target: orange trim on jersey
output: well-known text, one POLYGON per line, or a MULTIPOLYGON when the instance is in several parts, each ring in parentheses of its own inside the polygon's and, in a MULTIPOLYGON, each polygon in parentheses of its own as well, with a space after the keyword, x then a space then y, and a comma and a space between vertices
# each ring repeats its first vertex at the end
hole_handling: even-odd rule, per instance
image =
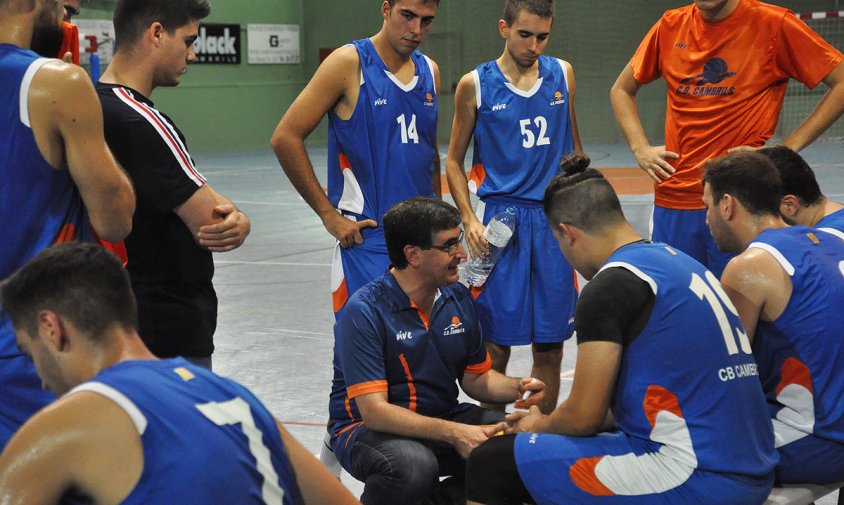
POLYGON ((479 188, 483 183, 486 177, 485 169, 482 163, 473 164, 471 171, 469 175, 469 180, 476 184, 475 188, 479 188))
POLYGON ((340 153, 338 156, 339 165, 342 173, 343 170, 352 170, 352 167, 350 162, 344 153, 340 153))
POLYGON ((479 375, 485 373, 492 368, 491 357, 487 351, 485 360, 481 363, 468 366, 464 369, 464 373, 471 374, 475 374, 479 375))
POLYGON ((388 384, 386 380, 378 380, 376 381, 372 381, 351 385, 346 388, 348 397, 350 400, 360 396, 373 393, 386 392, 388 391, 388 384))
POLYGON ((792 384, 796 384, 802 386, 812 393, 813 391, 811 373, 808 367, 800 361, 793 357, 789 357, 783 363, 781 367, 781 378, 776 390, 777 397, 785 387, 792 384))
POLYGON ((335 314, 341 310, 349 298, 348 288, 347 286, 346 279, 344 278, 337 290, 332 293, 333 310, 335 314))
POLYGON ((430 325, 429 317, 415 302, 411 300, 411 307, 416 310, 427 331, 429 328, 429 323, 430 325))
POLYGON ((352 439, 353 438, 352 436, 356 430, 364 426, 366 422, 362 421, 361 421, 349 426, 347 429, 351 428, 351 431, 349 431, 348 436, 344 444, 344 448, 347 448, 349 443, 352 439))
POLYGON ((481 295, 485 287, 485 284, 480 287, 471 286, 470 284, 469 288, 470 292, 473 298, 476 299, 481 295))
POLYGON ((344 403, 346 411, 350 419, 354 420, 355 418, 351 409, 350 398, 346 394, 346 398, 344 403))
POLYGON ((579 281, 578 276, 576 269, 573 268, 573 278, 574 288, 577 293, 580 293, 579 281))
POLYGON ((53 243, 56 244, 61 244, 69 242, 76 240, 76 236, 75 225, 71 223, 65 223, 59 231, 53 243))
POLYGON ((582 490, 594 496, 613 496, 616 494, 604 485, 595 474, 595 468, 604 456, 591 457, 579 459, 569 470, 569 477, 576 486, 582 490))
POLYGON ((409 404, 408 409, 414 412, 416 411, 417 404, 416 389, 415 385, 413 383, 413 379, 408 362, 407 361, 404 354, 400 354, 399 357, 405 372, 406 377, 408 382, 409 396, 409 404))
POLYGON ((683 415, 676 396, 671 392, 661 386, 651 385, 647 388, 643 404, 644 412, 652 428, 654 427, 658 413, 662 411, 668 411, 683 419, 683 415))

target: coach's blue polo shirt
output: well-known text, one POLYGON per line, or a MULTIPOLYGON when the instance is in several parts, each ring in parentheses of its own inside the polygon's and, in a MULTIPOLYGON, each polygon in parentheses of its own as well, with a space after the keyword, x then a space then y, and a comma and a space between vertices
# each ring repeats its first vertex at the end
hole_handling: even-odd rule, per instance
POLYGON ((473 300, 467 288, 458 282, 439 289, 429 318, 411 302, 388 269, 383 276, 370 282, 352 295, 335 327, 334 376, 329 407, 331 419, 329 430, 332 434, 331 445, 341 462, 348 467, 348 453, 364 426, 354 398, 376 392, 387 392, 389 402, 430 417, 444 416, 458 406, 458 380, 466 373, 481 374, 491 369, 491 361, 483 343, 473 300))

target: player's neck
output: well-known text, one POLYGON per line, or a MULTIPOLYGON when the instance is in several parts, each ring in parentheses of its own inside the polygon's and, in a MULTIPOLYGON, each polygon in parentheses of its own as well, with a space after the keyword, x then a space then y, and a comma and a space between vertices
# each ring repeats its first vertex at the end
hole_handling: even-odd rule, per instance
POLYGON ((505 49, 504 53, 495 62, 501 71, 511 84, 526 91, 532 88, 539 76, 539 63, 538 59, 531 67, 525 67, 521 66, 510 56, 509 52, 505 49))
POLYGON ((790 227, 779 215, 764 215, 762 216, 756 216, 748 220, 748 225, 745 230, 744 236, 741 237, 745 248, 763 232, 769 229, 775 230, 790 227))
POLYGON ((116 53, 114 57, 101 77, 100 82, 125 86, 134 89, 149 99, 153 89, 151 73, 144 67, 138 64, 136 59, 125 53, 116 53))
POLYGON ((823 218, 831 214, 844 209, 844 205, 832 201, 825 197, 823 197, 823 204, 821 205, 822 213, 813 224, 813 227, 819 221, 823 218))
POLYGON ((23 48, 30 48, 33 34, 32 19, 27 19, 23 16, 13 16, 0 9, 0 43, 14 45, 23 48))
POLYGON ((411 54, 406 54, 398 52, 391 46, 383 32, 382 30, 370 38, 377 54, 390 72, 398 76, 401 72, 409 64, 415 73, 414 65, 411 59, 411 54))
POLYGON ((601 239, 599 243, 602 250, 600 254, 603 258, 602 265, 613 254, 620 249, 628 245, 642 241, 644 239, 626 222, 620 225, 612 227, 601 239))

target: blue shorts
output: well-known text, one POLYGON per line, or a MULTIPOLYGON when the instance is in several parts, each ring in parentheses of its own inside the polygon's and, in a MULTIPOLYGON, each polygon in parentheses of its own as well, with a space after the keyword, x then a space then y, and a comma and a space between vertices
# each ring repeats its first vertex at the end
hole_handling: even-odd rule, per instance
POLYGON ((810 435, 777 448, 780 455, 780 461, 776 469, 776 480, 778 484, 800 484, 804 483, 817 484, 829 484, 844 481, 844 444, 811 435, 810 435))
POLYGON ((733 258, 736 254, 720 252, 706 224, 706 210, 690 210, 670 209, 654 205, 651 227, 651 240, 655 242, 662 242, 677 248, 700 262, 719 278, 729 260, 733 258))
POLYGON ((562 254, 545 217, 541 204, 531 204, 521 201, 517 204, 502 198, 491 198, 479 203, 476 213, 483 224, 487 224, 490 218, 510 205, 517 209, 516 230, 484 285, 479 289, 473 289, 478 308, 478 314, 485 340, 504 346, 523 345, 534 343, 560 343, 571 337, 574 330, 574 311, 577 299, 577 279, 573 268, 562 254))
POLYGON ((349 297, 360 288, 371 281, 383 275, 391 263, 387 251, 382 228, 366 228, 361 231, 364 243, 348 248, 341 248, 339 242, 336 244, 332 264, 331 287, 335 319, 339 318, 342 309, 349 297))
POLYGON ((33 363, 26 357, 21 355, 0 359, 0 414, 0 452, 3 449, 17 429, 33 415, 56 398, 53 394, 43 389, 41 381, 37 375, 33 363))
POLYGON ((773 475, 757 478, 681 468, 668 456, 661 456, 658 452, 660 445, 631 437, 619 432, 587 437, 523 433, 516 436, 514 454, 519 474, 525 486, 537 504, 623 504, 628 505, 693 504, 744 505, 763 504, 773 486, 773 475), (631 455, 622 464, 600 468, 600 478, 596 474, 595 467, 603 456, 631 455), (647 458, 634 458, 631 454, 651 453, 647 458))

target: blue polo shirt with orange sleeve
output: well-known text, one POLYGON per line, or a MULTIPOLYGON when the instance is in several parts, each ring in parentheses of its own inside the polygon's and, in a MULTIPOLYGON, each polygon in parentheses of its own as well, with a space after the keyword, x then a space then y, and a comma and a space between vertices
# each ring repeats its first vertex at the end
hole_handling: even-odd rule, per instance
POLYGON ((334 375, 329 405, 331 446, 343 466, 348 469, 351 451, 355 440, 366 428, 354 398, 371 393, 386 392, 390 403, 430 417, 445 417, 469 406, 458 402, 458 381, 464 373, 481 374, 491 369, 491 361, 483 343, 473 300, 467 288, 459 283, 440 287, 429 318, 407 297, 389 270, 383 276, 372 281, 356 292, 347 303, 341 316, 335 324, 334 375))

